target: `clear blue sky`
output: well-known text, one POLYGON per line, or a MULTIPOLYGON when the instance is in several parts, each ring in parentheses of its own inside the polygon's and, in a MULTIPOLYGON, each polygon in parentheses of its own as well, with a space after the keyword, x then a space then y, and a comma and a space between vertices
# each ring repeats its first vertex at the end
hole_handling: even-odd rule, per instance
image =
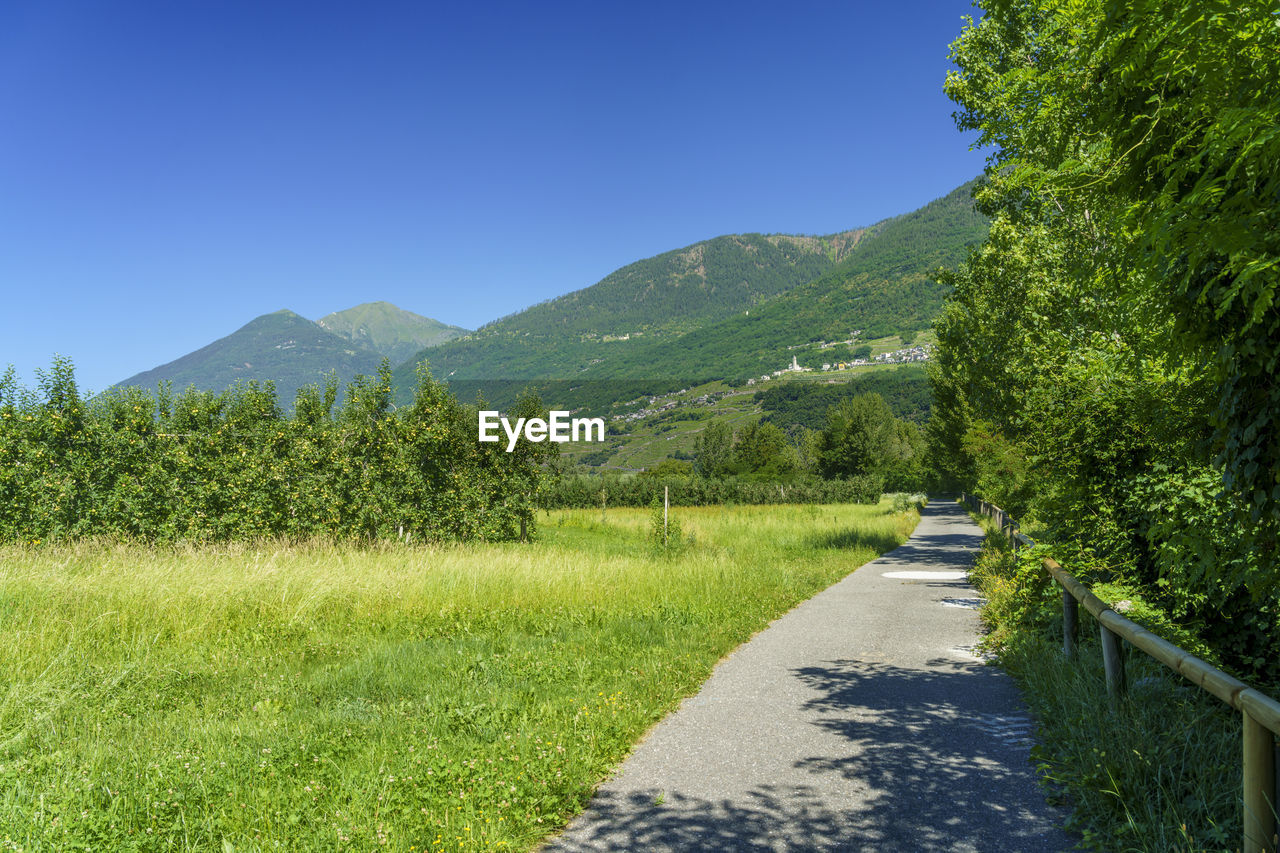
POLYGON ((97 390, 223 337, 259 314, 287 307, 311 319, 374 299, 470 328, 542 300, 592 284, 626 263, 717 235, 738 232, 831 233, 913 209, 981 172, 983 158, 955 128, 941 86, 968 2, 699 3, 653 2, 326 3, 44 0, 2 5, 0 17, 0 365, 13 364, 28 385, 56 352, 73 358, 82 387, 97 390))

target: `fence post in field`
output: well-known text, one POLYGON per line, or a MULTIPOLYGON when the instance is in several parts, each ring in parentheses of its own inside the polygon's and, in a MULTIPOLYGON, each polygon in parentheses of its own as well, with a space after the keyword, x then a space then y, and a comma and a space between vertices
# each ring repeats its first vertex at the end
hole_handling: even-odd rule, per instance
POLYGON ((669 500, 669 486, 664 486, 664 509, 663 516, 664 520, 663 537, 663 544, 665 548, 668 544, 668 522, 669 500))
POLYGON ((1273 733, 1246 710, 1242 711, 1243 733, 1243 807, 1244 853, 1276 853, 1276 823, 1275 800, 1276 770, 1273 733))
POLYGON ((1071 658, 1075 656, 1078 631, 1078 603, 1069 591, 1064 588, 1062 592, 1063 614, 1063 644, 1064 656, 1071 658))
POLYGON ((1125 671, 1120 642, 1120 637, 1110 630, 1104 625, 1100 625, 1100 633, 1103 655, 1107 691, 1112 700, 1117 700, 1125 693, 1125 671))

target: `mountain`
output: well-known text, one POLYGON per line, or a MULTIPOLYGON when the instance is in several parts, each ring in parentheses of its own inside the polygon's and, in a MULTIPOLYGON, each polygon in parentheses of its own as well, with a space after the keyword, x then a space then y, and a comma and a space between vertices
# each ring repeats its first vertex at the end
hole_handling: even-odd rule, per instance
POLYGON ((449 381, 463 400, 481 391, 492 405, 505 406, 530 383, 543 389, 544 401, 556 406, 598 409, 610 401, 669 391, 710 379, 743 379, 783 368, 795 358, 803 367, 850 359, 858 341, 929 328, 949 290, 932 277, 936 268, 955 265, 987 235, 988 221, 972 207, 972 181, 921 208, 865 228, 821 238, 745 235, 718 238, 626 266, 593 286, 510 316, 416 357, 395 371, 398 394, 407 395, 416 362, 426 358, 435 376, 449 381))
POLYGON ((863 236, 862 229, 819 237, 782 235, 743 234, 718 237, 629 264, 594 285, 539 304, 416 356, 396 370, 397 389, 411 388, 416 362, 427 360, 435 377, 452 381, 482 379, 522 380, 551 377, 566 378, 643 342, 665 341, 762 303, 829 270, 855 250, 863 236))
POLYGON ((153 389, 161 382, 170 381, 176 391, 191 385, 203 390, 221 391, 240 380, 275 381, 278 401, 286 408, 293 403, 298 388, 309 383, 323 383, 326 372, 335 371, 341 383, 348 381, 358 373, 375 374, 381 361, 380 355, 353 345, 348 341, 287 309, 257 317, 233 333, 178 359, 124 380, 117 384, 153 389))
POLYGON ((317 325, 348 340, 363 349, 388 357, 393 364, 399 364, 425 348, 433 347, 468 333, 468 330, 413 313, 386 302, 370 302, 327 315, 316 321, 317 325))
POLYGON ((839 350, 831 344, 928 329, 940 312, 949 289, 934 279, 935 270, 956 265, 986 236, 989 221, 973 208, 971 182, 915 211, 883 221, 868 229, 854 252, 826 272, 751 310, 702 326, 660 346, 644 345, 589 367, 579 378, 592 378, 596 375, 631 378, 664 377, 744 378, 783 368, 795 357, 803 367, 847 358, 849 345, 839 350))
POLYGON ((298 388, 311 383, 323 384, 329 372, 337 376, 340 392, 357 374, 374 375, 384 357, 395 363, 433 343, 454 337, 467 331, 409 312, 385 302, 375 302, 327 315, 316 323, 286 309, 258 317, 233 333, 176 360, 123 380, 119 385, 154 389, 159 382, 171 382, 176 391, 191 386, 204 390, 220 391, 242 380, 275 381, 278 400, 286 409, 293 404, 298 388))

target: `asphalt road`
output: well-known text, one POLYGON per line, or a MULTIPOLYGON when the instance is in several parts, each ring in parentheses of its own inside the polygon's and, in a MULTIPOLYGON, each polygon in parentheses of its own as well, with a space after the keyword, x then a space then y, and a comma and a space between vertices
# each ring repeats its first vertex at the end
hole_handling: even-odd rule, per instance
POLYGON ((909 541, 789 612, 723 660, 700 691, 654 728, 566 831, 543 847, 545 853, 593 851, 1057 851, 1071 848, 1074 840, 1057 828, 1066 815, 1046 805, 1028 760, 1033 723, 1010 677, 972 654, 979 630, 976 595, 963 574, 981 544, 981 531, 954 502, 933 502, 909 541))

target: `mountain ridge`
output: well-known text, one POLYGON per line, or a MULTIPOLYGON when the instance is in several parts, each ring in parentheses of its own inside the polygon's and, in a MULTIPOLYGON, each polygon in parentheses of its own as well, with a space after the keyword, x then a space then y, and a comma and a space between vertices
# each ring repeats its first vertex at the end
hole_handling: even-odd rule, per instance
MULTIPOLYGON (((827 247, 834 236, 847 235, 847 245, 836 262, 828 256, 817 275, 785 287, 757 288, 757 300, 731 300, 721 305, 718 315, 684 327, 677 321, 629 333, 593 336, 577 332, 575 316, 530 329, 530 319, 557 307, 563 310, 600 293, 609 299, 608 282, 628 278, 628 272, 663 261, 668 276, 680 277, 694 259, 706 263, 708 252, 692 253, 719 240, 716 250, 768 239, 761 235, 730 235, 669 252, 624 267, 592 286, 531 308, 415 357, 397 368, 393 379, 401 396, 411 389, 416 362, 425 360, 435 376, 457 385, 463 398, 479 390, 492 405, 509 405, 519 388, 529 384, 555 389, 555 406, 602 404, 604 391, 576 393, 573 387, 593 381, 625 381, 628 395, 659 393, 707 379, 745 379, 785 367, 794 356, 806 367, 853 359, 854 341, 928 328, 940 310, 947 291, 932 275, 937 268, 956 264, 987 235, 988 221, 972 207, 972 180, 924 206, 864 228, 812 239, 827 247)), ((730 258, 729 271, 742 270, 741 258, 730 258)))
MULTIPOLYGON (((309 384, 323 384, 331 373, 337 378, 340 390, 358 374, 369 375, 376 373, 383 358, 389 355, 371 348, 378 337, 405 338, 406 328, 417 325, 436 335, 458 329, 385 303, 366 303, 322 318, 348 331, 348 338, 286 308, 255 317, 239 329, 181 357, 122 380, 115 387, 136 386, 151 389, 167 381, 179 390, 188 387, 217 392, 243 381, 273 382, 281 406, 291 406, 299 388, 309 384), (358 334, 362 327, 367 331, 363 336, 358 334)), ((421 351, 416 342, 411 344, 415 351, 421 351)))
POLYGON ((469 333, 469 330, 411 312, 383 300, 360 304, 344 310, 328 314, 315 321, 317 325, 371 351, 388 357, 394 365, 402 363, 418 352, 469 333))

